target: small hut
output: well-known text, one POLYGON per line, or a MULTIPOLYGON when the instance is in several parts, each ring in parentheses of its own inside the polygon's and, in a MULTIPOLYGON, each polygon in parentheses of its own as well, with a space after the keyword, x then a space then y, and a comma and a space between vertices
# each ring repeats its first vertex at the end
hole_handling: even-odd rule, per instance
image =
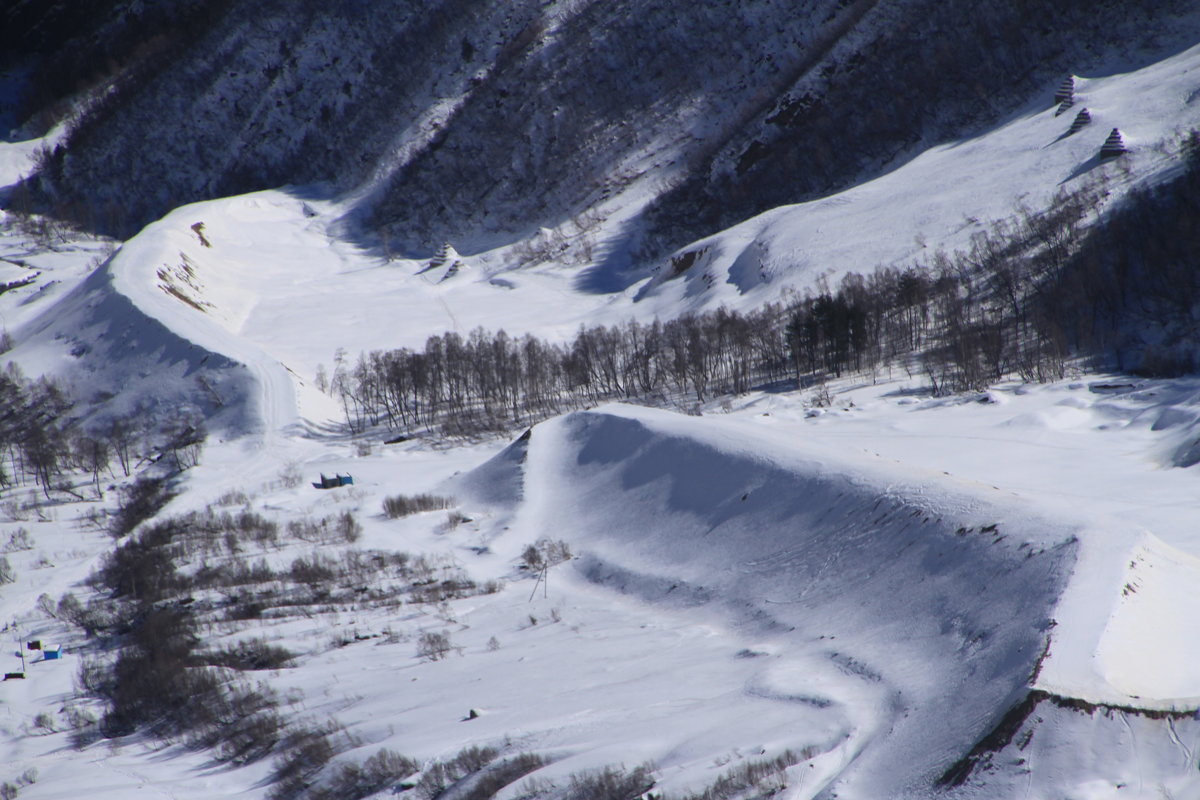
POLYGON ((328 489, 337 488, 342 486, 353 485, 354 482, 352 476, 348 474, 344 476, 336 473, 334 477, 329 477, 321 473, 319 482, 313 482, 312 486, 317 489, 328 489))
POLYGON ((1091 123, 1092 119, 1089 110, 1085 107, 1080 110, 1072 122, 1068 130, 1068 135, 1076 133, 1084 127, 1091 123))
POLYGON ((1118 129, 1114 128, 1101 147, 1099 154, 1100 160, 1108 159, 1120 156, 1129 152, 1124 142, 1122 135, 1118 129))

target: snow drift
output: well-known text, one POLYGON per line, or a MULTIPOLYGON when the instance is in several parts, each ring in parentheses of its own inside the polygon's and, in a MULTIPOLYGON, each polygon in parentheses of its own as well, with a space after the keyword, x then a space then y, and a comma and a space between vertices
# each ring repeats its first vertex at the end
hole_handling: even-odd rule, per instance
POLYGON ((132 298, 117 289, 112 260, 63 297, 56 304, 17 332, 21 361, 38 365, 38 372, 64 377, 86 411, 103 415, 140 413, 146 422, 178 416, 183 408, 190 409, 214 427, 243 433, 259 426, 259 409, 248 401, 254 396, 254 382, 244 365, 176 333, 163 321, 146 313, 132 298))
MULTIPOLYGON (((856 725, 830 773, 839 797, 888 797, 929 786, 1022 695, 1042 653, 1054 608, 1070 573, 1078 541, 1070 530, 1005 513, 981 500, 952 493, 792 441, 786 449, 745 427, 639 409, 613 407, 571 415, 536 427, 528 442, 522 505, 512 527, 550 537, 566 537, 585 553, 579 568, 592 580, 656 603, 686 606, 712 604, 788 656, 756 690, 802 703, 844 706, 856 725)), ((515 450, 482 468, 491 476, 514 463, 515 450)), ((521 496, 509 489, 505 501, 521 496)))

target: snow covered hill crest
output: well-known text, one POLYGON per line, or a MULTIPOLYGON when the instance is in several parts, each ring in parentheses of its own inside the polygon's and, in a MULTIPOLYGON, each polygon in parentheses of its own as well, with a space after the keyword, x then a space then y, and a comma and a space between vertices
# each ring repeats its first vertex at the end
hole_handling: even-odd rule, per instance
MULTIPOLYGON (((951 481, 801 440, 783 441, 741 421, 704 420, 615 406, 544 423, 455 487, 494 486, 501 470, 511 486, 519 462, 521 491, 499 500, 505 506, 523 496, 521 507, 502 516, 505 524, 567 540, 587 553, 578 569, 590 580, 665 608, 715 608, 779 660, 757 691, 823 708, 838 707, 852 721, 830 759, 840 765, 822 797, 921 796, 939 782, 960 785, 975 767, 962 743, 996 739, 1006 709, 1030 707, 1030 697, 1055 697, 1057 702, 1107 703, 1113 708, 1183 709, 1190 715, 1200 684, 1185 679, 1189 649, 1175 650, 1172 637, 1119 656, 1129 646, 1130 625, 1148 624, 1147 613, 1165 614, 1196 635, 1187 619, 1188 584, 1200 578, 1199 562, 1181 553, 1163 558, 1158 570, 1184 570, 1191 577, 1151 576, 1142 591, 1161 595, 1139 615, 1119 611, 1097 646, 1098 606, 1116 605, 1132 593, 1099 565, 1122 546, 1116 532, 1093 530, 1010 501, 997 503, 994 488, 951 481), (1114 657, 1146 662, 1116 673, 1114 657), (1123 677, 1138 675, 1135 693, 1123 677), (1147 667, 1159 663, 1158 684, 1147 667)), ((1125 546, 1136 563, 1147 562, 1144 545, 1127 536, 1125 546)), ((802 749, 815 743, 796 740, 785 746, 802 749)), ((1149 547, 1170 552, 1161 541, 1149 547)))

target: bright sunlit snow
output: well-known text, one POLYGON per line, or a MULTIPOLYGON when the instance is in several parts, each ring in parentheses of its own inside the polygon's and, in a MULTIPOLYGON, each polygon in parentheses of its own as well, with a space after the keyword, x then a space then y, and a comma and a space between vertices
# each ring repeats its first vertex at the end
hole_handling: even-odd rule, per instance
MULTIPOLYGON (((235 502, 282 522, 353 511, 365 529, 358 547, 423 554, 504 588, 457 601, 235 622, 213 630, 214 642, 260 635, 299 654, 297 666, 262 674, 300 716, 335 717, 361 742, 358 759, 385 745, 427 764, 476 743, 536 752, 551 762, 535 776, 562 781, 584 769, 652 762, 668 795, 701 790, 729 767, 792 750, 800 759, 787 772, 787 799, 913 797, 959 760, 1030 687, 1109 709, 1092 713, 1046 704, 1018 761, 997 762, 990 797, 1200 797, 1200 722, 1183 714, 1200 706, 1200 502, 1193 454, 1200 441, 1200 380, 1144 381, 1090 374, 1039 387, 1005 383, 982 395, 934 399, 904 370, 833 384, 833 404, 817 409, 806 392, 756 393, 705 406, 701 417, 619 405, 579 412, 535 425, 527 442, 353 442, 339 429, 344 409, 315 383, 317 371, 370 350, 421 346, 428 335, 483 327, 564 340, 579 327, 727 305, 744 309, 851 271, 927 260, 935 250, 967 247, 973 231, 1103 171, 1114 195, 1161 176, 1183 128, 1194 123, 1199 46, 1130 73, 1080 77, 1076 103, 1092 110, 1094 123, 1069 138, 1048 100, 978 138, 933 148, 885 176, 820 201, 777 209, 686 248, 705 252, 686 274, 667 279, 668 267, 617 295, 578 290, 578 267, 519 265, 508 250, 459 257, 457 270, 380 256, 344 239, 346 204, 288 188, 182 206, 122 245, 75 237, 45 249, 9 224, 0 235, 0 282, 38 273, 38 281, 0 295, 3 328, 16 338, 9 358, 31 375, 58 374, 84 399, 103 393, 115 403, 181 394, 202 375, 222 401, 204 457, 166 514, 202 508, 244 491, 235 502), (453 492, 464 520, 438 510, 391 521, 381 511, 385 496, 453 492), (544 583, 518 566, 524 547, 543 538, 568 542, 576 558, 548 569, 544 583), (1111 127, 1121 127, 1134 151, 1122 167, 1090 163, 1111 127), (418 658, 416 640, 427 631, 446 631, 455 649, 441 662, 418 658), (353 473, 355 486, 317 492, 318 474, 353 473)), ((83 581, 113 541, 83 517, 96 503, 17 497, 0 507, 0 547, 23 527, 33 545, 6 553, 17 580, 0 588, 6 672, 20 669, 21 642, 37 637, 66 647, 58 662, 27 651, 27 679, 0 682, 0 780, 38 769, 21 798, 124 797, 150 790, 178 799, 264 795, 271 764, 230 769, 184 747, 139 739, 73 750, 65 727, 85 638, 39 608, 38 597, 89 592, 83 581)), ((35 143, 0 144, 0 186, 23 174, 35 143)), ((284 564, 316 547, 293 541, 253 557, 284 564)))

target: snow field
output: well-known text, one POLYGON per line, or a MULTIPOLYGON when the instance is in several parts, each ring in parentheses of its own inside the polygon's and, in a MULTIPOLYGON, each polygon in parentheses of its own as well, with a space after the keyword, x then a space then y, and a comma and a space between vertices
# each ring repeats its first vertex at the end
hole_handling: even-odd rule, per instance
MULTIPOLYGON (((1150 707, 1175 707, 1190 699, 1187 683, 1193 558, 1153 539, 1120 536, 1066 511, 1051 485, 1037 493, 1029 453, 1075 448, 1099 496, 1164 471, 1152 458, 1189 434, 1176 427, 1154 429, 1153 419, 1186 416, 1190 394, 1179 382, 1147 384, 1114 396, 1064 384, 1032 390, 998 387, 986 403, 917 398, 888 386, 847 388, 823 415, 809 416, 800 396, 760 395, 743 398, 734 412, 694 418, 615 405, 536 426, 526 442, 437 450, 413 442, 356 453, 352 445, 283 437, 288 447, 266 451, 276 467, 247 479, 236 471, 247 441, 214 442, 167 514, 200 507, 240 485, 256 510, 281 521, 353 511, 365 527, 357 547, 445 554, 477 580, 505 579, 505 590, 436 607, 329 611, 314 617, 249 623, 212 637, 213 647, 260 635, 301 655, 298 668, 248 676, 304 695, 289 711, 296 719, 335 717, 364 743, 345 757, 362 759, 384 745, 428 763, 472 744, 504 742, 554 761, 536 775, 559 779, 583 769, 653 760, 667 791, 695 790, 738 763, 791 749, 808 757, 790 772, 789 797, 872 797, 937 776, 1023 692, 1047 634, 1052 646, 1036 685, 1072 697, 1150 707), (379 512, 383 496, 421 491, 458 494, 471 521, 447 530, 445 511, 386 521, 379 512), (568 540, 580 558, 550 569, 548 598, 514 567, 524 546, 543 536, 568 540), (355 474, 356 486, 325 492, 280 483, 286 461, 297 462, 306 481, 320 471, 355 474), (439 663, 418 660, 415 639, 423 631, 447 631, 456 651, 439 663), (1064 407, 1076 425, 1047 425, 1033 442, 1018 420, 1056 419, 1064 407), (1126 569, 1127 548, 1141 546, 1146 564, 1126 569), (987 431, 989 458, 971 449, 987 431), (1139 591, 1120 595, 1133 571, 1139 591), (1099 405, 1085 423, 1075 414, 1099 405)), ((25 736, 37 714, 69 700, 82 638, 36 612, 36 595, 74 590, 109 540, 73 521, 80 509, 63 505, 49 522, 26 521, 35 551, 10 555, 19 583, 1 590, 5 619, 18 619, 24 634, 68 643, 65 661, 33 665, 29 682, 4 684, 13 765, 37 766, 42 776, 22 796, 55 798, 75 785, 79 755, 65 746, 66 733, 25 736), (57 569, 33 566, 43 552, 57 569)), ((117 796, 142 782, 197 799, 240 790, 266 775, 268 764, 229 773, 175 747, 159 753, 132 742, 107 755, 103 743, 83 752, 88 775, 117 796)), ((1067 763, 1059 735, 1095 735, 1095 771, 1067 768, 1081 798, 1103 797, 1097 775, 1118 784, 1133 774, 1103 762, 1116 733, 1060 711, 1032 737, 1043 764, 1067 763)), ((1149 798, 1162 786, 1188 788, 1177 757, 1150 743, 1139 761, 1149 798)), ((1130 719, 1147 743, 1170 742, 1166 721, 1130 719)), ((280 567, 314 548, 295 543, 265 557, 280 567)), ((1172 722, 1185 746, 1196 737, 1188 725, 1172 722)))
POLYGON ((783 450, 738 421, 688 419, 665 413, 612 407, 595 413, 579 413, 534 429, 531 445, 529 519, 547 531, 572 529, 589 551, 582 568, 594 579, 654 603, 721 606, 743 628, 778 641, 786 659, 798 652, 812 671, 784 666, 778 675, 804 674, 808 678, 775 693, 821 706, 846 707, 856 722, 837 782, 838 795, 868 797, 930 781, 953 761, 962 741, 984 733, 990 709, 1004 704, 1025 685, 1039 654, 1041 636, 1070 565, 1073 542, 1068 534, 1007 524, 1011 538, 1002 545, 989 533, 955 534, 955 530, 987 513, 984 504, 940 494, 915 500, 899 474, 889 488, 873 471, 797 442, 783 450))
MULTIPOLYGON (((267 681, 279 694, 301 698, 286 708, 292 719, 336 717, 362 745, 346 757, 364 757, 386 745, 426 762, 451 756, 468 743, 504 745, 510 753, 530 749, 554 762, 538 776, 561 780, 580 769, 652 760, 662 764, 668 784, 682 790, 711 780, 728 765, 788 748, 813 756, 836 748, 848 734, 841 713, 780 695, 791 682, 755 657, 738 656, 754 645, 720 622, 695 613, 646 615, 641 605, 580 580, 568 564, 552 569, 546 597, 540 590, 530 601, 529 583, 513 573, 512 560, 480 551, 488 516, 443 533, 443 511, 387 522, 375 511, 382 492, 405 474, 405 455, 386 459, 385 484, 376 483, 369 463, 355 462, 356 488, 312 495, 316 490, 277 488, 250 501, 256 509, 282 520, 356 510, 366 529, 358 547, 445 553, 476 576, 495 573, 512 581, 506 590, 434 607, 403 605, 391 611, 330 609, 316 616, 219 625, 206 636, 206 646, 216 647, 259 636, 299 654, 299 668, 245 676, 267 681), (447 631, 456 650, 444 661, 426 662, 416 658, 416 637, 424 630, 447 631), (465 721, 471 708, 481 715, 465 721)), ((6 764, 38 767, 39 781, 23 791, 30 797, 64 796, 80 772, 72 766, 80 760, 100 797, 147 783, 178 797, 211 797, 254 784, 267 775, 267 763, 229 772, 173 745, 163 750, 135 739, 111 754, 102 742, 78 754, 66 745, 66 732, 26 735, 38 713, 49 713, 62 730, 59 708, 73 697, 73 675, 87 651, 82 638, 36 611, 36 593, 73 590, 108 544, 105 533, 86 534, 77 565, 54 584, 39 583, 23 561, 15 561, 19 582, 2 596, 5 612, 19 622, 22 637, 40 636, 67 644, 64 661, 30 665, 28 681, 2 683, 10 735, 6 764)), ((64 521, 29 524, 38 546, 78 539, 77 525, 64 521)), ((313 546, 297 542, 259 555, 250 544, 243 557, 283 566, 313 546)), ((188 492, 165 513, 182 511, 217 484, 211 471, 196 470, 188 492)), ((518 549, 530 532, 513 529, 501 549, 518 549)), ((426 478, 437 474, 436 457, 421 465, 426 478)), ((465 459, 460 452, 442 470, 465 459)))
MULTIPOLYGON (((840 386, 832 408, 810 408, 800 393, 739 397, 731 414, 694 418, 613 406, 537 425, 528 442, 504 450, 495 442, 441 449, 417 442, 360 452, 334 432, 342 410, 312 384, 318 366, 374 349, 420 345, 429 334, 481 326, 562 339, 579 326, 727 305, 746 308, 850 271, 923 260, 934 250, 968 246, 971 234, 1023 201, 1035 208, 1092 174, 1108 172, 1114 194, 1163 175, 1175 137, 1194 121, 1196 47, 1130 73, 1083 77, 1076 100, 1094 113, 1091 127, 1060 140, 1074 113, 1055 117, 1048 101, 979 138, 935 148, 885 176, 826 199, 773 211, 684 249, 708 249, 680 280, 654 278, 609 296, 579 290, 577 269, 548 264, 521 269, 507 250, 467 256, 452 278, 356 249, 337 236, 347 204, 285 189, 185 206, 146 228, 96 271, 87 265, 106 245, 87 241, 40 253, 23 236, 4 230, 2 281, 44 270, 44 281, 0 296, 0 308, 26 372, 64 375, 82 398, 104 393, 127 411, 138 398, 206 404, 216 435, 168 514, 201 508, 232 489, 250 493, 255 510, 282 521, 353 511, 366 528, 358 547, 433 553, 479 580, 506 580, 505 590, 435 606, 347 609, 223 629, 213 644, 259 634, 300 654, 298 667, 260 675, 281 692, 296 690, 295 717, 335 717, 364 744, 346 757, 364 757, 384 745, 428 763, 476 742, 532 750, 552 760, 536 777, 653 760, 664 791, 699 790, 728 767, 792 749, 805 759, 789 771, 788 799, 927 796, 927 788, 1033 686, 1065 697, 1141 710, 1193 710, 1200 701, 1200 550, 1193 462, 1200 438, 1200 383, 1168 380, 1115 389, 1124 376, 1035 387, 999 386, 980 398, 926 398, 911 380, 840 386), (443 511, 386 521, 378 511, 385 495, 444 490, 460 495, 471 521, 450 529, 443 511), (542 537, 569 541, 580 558, 551 569, 547 594, 515 566, 522 548, 542 537), (355 474, 355 488, 324 493, 283 481, 292 467, 310 481, 321 471, 355 474), (1134 153, 1112 167, 1090 162, 1111 126, 1124 130, 1134 153), (456 650, 444 661, 420 661, 414 638, 446 630, 456 650)), ((0 683, 0 781, 35 766, 41 775, 22 798, 125 797, 143 787, 178 799, 265 794, 269 762, 231 771, 177 746, 139 740, 72 751, 65 734, 36 728, 37 714, 50 713, 61 725, 85 642, 37 608, 38 596, 87 591, 80 584, 112 541, 77 521, 86 506, 57 502, 38 519, 0 521, 0 545, 19 525, 29 529, 34 549, 7 554, 18 580, 0 589, 4 636, 65 642, 65 660, 31 664, 28 680, 0 683)), ((1043 703, 986 777, 954 790, 964 796, 1189 797, 1198 793, 1195 763, 1200 737, 1194 722, 1109 709, 1088 714, 1043 703)), ((0 147, 0 185, 24 168, 34 144, 0 147)), ((315 548, 293 544, 265 556, 280 567, 315 548)))

